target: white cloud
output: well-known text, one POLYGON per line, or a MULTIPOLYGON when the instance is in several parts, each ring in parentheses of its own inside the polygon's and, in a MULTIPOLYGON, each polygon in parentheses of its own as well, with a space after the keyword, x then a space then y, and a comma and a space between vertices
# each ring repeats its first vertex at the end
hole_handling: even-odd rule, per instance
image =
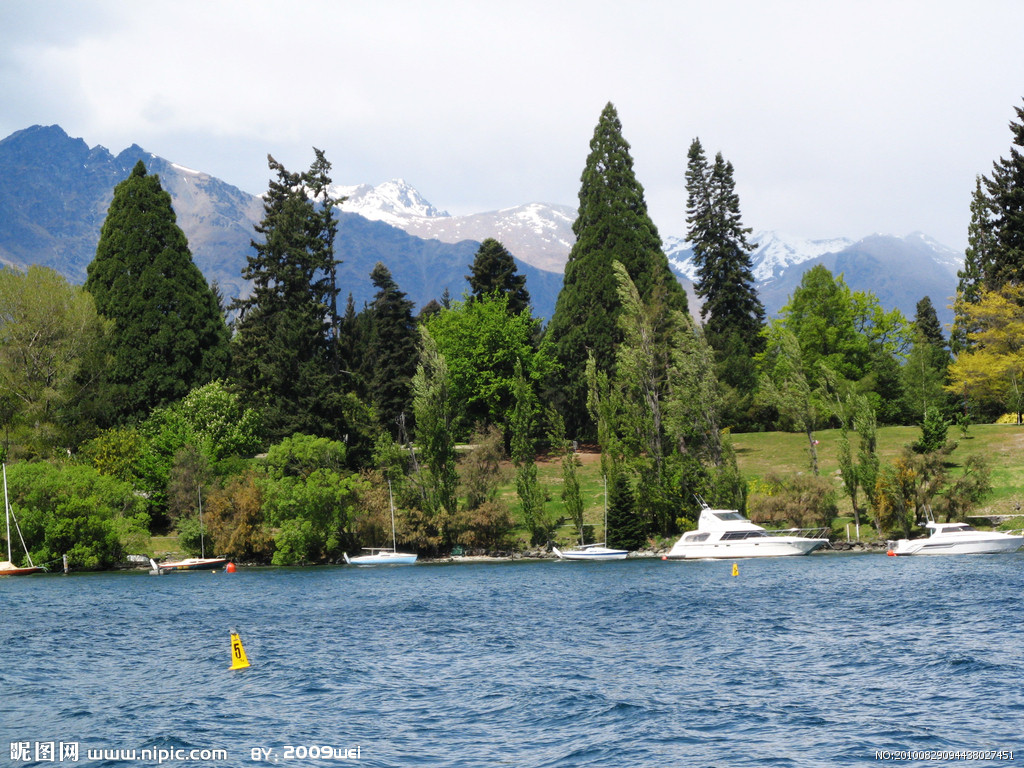
POLYGON ((1009 122, 1024 93, 1024 59, 1018 52, 1024 5, 1014 0, 990 0, 970 5, 950 0, 798 2, 643 2, 632 3, 528 1, 500 5, 459 0, 352 2, 98 2, 68 2, 7 2, 0 40, 0 133, 5 135, 35 123, 59 123, 71 134, 117 151, 132 143, 255 192, 265 189, 267 152, 294 169, 309 164, 312 145, 326 149, 339 183, 377 182, 404 176, 437 206, 459 213, 499 208, 537 200, 574 204, 592 129, 606 101, 616 103, 655 222, 664 236, 683 231, 685 152, 693 136, 734 163, 746 223, 756 229, 781 229, 811 237, 922 230, 953 246, 964 246, 972 179, 1010 146, 1009 122))

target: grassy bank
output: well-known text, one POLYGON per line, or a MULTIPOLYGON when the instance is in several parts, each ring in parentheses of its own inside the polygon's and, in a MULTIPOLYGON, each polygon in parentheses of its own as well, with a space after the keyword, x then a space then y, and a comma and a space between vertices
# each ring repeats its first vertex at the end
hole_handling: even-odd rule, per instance
MULTIPOLYGON (((971 426, 965 438, 957 429, 950 429, 949 437, 957 441, 957 447, 950 457, 950 471, 955 475, 970 455, 981 454, 988 460, 991 471, 992 491, 978 509, 978 514, 1024 514, 1024 428, 1013 425, 986 424, 971 426)), ((731 439, 740 469, 749 484, 772 474, 790 476, 810 471, 807 437, 800 433, 766 432, 733 435, 731 439)), ((582 453, 579 474, 586 504, 585 521, 594 525, 598 537, 602 537, 603 497, 599 455, 592 453, 582 453)), ((838 472, 838 450, 839 430, 823 430, 816 433, 820 474, 835 480, 841 517, 836 521, 837 533, 845 528, 851 505, 843 492, 838 472)), ((883 464, 890 462, 909 444, 920 438, 918 427, 886 427, 878 430, 878 451, 883 464)), ((566 516, 560 495, 562 485, 560 463, 554 459, 538 462, 539 475, 551 498, 548 506, 558 518, 566 516)), ((518 501, 513 483, 509 482, 503 488, 503 496, 518 516, 518 501)), ((556 531, 556 540, 565 543, 572 539, 575 530, 565 524, 556 531)), ((856 435, 851 435, 852 448, 856 451, 856 435)))

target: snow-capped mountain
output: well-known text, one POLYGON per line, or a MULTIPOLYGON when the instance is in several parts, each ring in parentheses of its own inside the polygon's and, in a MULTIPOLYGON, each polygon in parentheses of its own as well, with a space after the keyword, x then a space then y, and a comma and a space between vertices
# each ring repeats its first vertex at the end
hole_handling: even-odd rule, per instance
POLYGON ((334 198, 346 198, 341 206, 344 211, 356 213, 370 220, 379 221, 402 228, 404 223, 414 219, 444 217, 450 216, 446 211, 439 210, 422 197, 418 191, 402 179, 395 179, 374 187, 368 184, 352 186, 331 186, 329 191, 334 198))
MULTIPOLYGON (((782 275, 787 269, 828 253, 836 253, 852 245, 854 241, 847 238, 812 240, 772 231, 758 233, 750 240, 757 246, 752 258, 754 280, 758 283, 766 283, 782 275)), ((689 244, 684 238, 670 237, 665 242, 666 254, 672 267, 680 274, 691 280, 696 280, 696 266, 693 262, 693 254, 689 244)))
POLYGON ((561 273, 575 238, 571 230, 577 211, 567 206, 533 203, 495 211, 455 217, 435 207, 404 180, 398 179, 386 182, 375 187, 368 185, 331 187, 335 196, 347 196, 340 210, 359 214, 368 219, 387 223, 417 237, 452 244, 470 240, 479 242, 489 238, 496 238, 518 259, 542 270, 561 273))

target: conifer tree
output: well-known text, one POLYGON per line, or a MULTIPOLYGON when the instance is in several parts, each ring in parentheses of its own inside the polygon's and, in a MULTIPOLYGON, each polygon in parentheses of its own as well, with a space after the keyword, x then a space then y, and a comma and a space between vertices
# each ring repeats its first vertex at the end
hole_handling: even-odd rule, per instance
POLYGON ((713 166, 708 165, 699 139, 694 139, 689 150, 686 176, 688 193, 687 220, 689 227, 687 238, 693 248, 698 277, 696 292, 704 301, 701 312, 709 342, 717 349, 723 348, 725 339, 734 334, 756 344, 764 322, 764 309, 756 293, 750 255, 755 247, 746 240, 752 229, 742 227, 738 196, 735 191, 733 166, 718 152, 713 166))
POLYGON ((548 330, 562 368, 555 388, 565 400, 560 405, 565 417, 567 432, 573 436, 594 431, 586 410, 587 385, 584 373, 588 354, 592 354, 600 371, 610 371, 614 365, 614 347, 621 337, 617 319, 621 310, 612 261, 622 262, 643 299, 647 300, 656 292, 662 292, 671 308, 687 311, 686 295, 671 272, 657 230, 648 213, 643 189, 635 177, 631 155, 615 108, 610 102, 603 110, 590 143, 590 151, 581 179, 578 216, 572 228, 577 238, 568 258, 563 284, 548 330))
POLYGON ((193 262, 186 237, 177 224, 169 193, 163 190, 156 175, 149 175, 142 161, 138 162, 127 179, 117 185, 100 235, 95 259, 90 263, 85 288, 95 299, 97 312, 116 322, 107 340, 110 363, 106 372, 109 423, 119 423, 142 418, 153 408, 182 398, 192 389, 225 375, 229 358, 228 330, 214 291, 193 262))
POLYGON ((750 410, 758 376, 752 359, 764 348, 761 333, 765 319, 764 308, 757 294, 752 271, 751 254, 754 247, 747 239, 752 230, 742 227, 738 196, 735 191, 732 165, 718 152, 713 165, 709 164, 699 139, 693 139, 689 150, 686 177, 688 196, 687 208, 688 240, 692 246, 697 270, 696 294, 704 300, 701 309, 707 341, 714 348, 718 375, 730 392, 728 400, 734 403, 733 420, 744 418, 742 412, 750 410))
POLYGON ((1011 122, 1009 126, 1013 135, 1013 143, 1007 158, 1001 158, 995 162, 991 178, 986 180, 987 191, 992 203, 994 215, 993 226, 995 246, 991 266, 991 274, 986 276, 986 287, 990 290, 997 290, 1010 281, 1019 284, 1024 283, 1024 152, 1024 108, 1016 107, 1017 122, 1011 122))
POLYGON ((368 379, 372 401, 377 409, 380 423, 397 435, 397 419, 401 413, 411 414, 411 379, 416 370, 418 334, 412 315, 413 304, 399 288, 386 266, 378 261, 371 273, 371 280, 378 290, 370 309, 370 337, 365 358, 370 364, 368 379))
POLYGON ((508 295, 508 314, 518 314, 530 307, 530 296, 525 287, 526 280, 525 276, 517 274, 515 263, 511 253, 498 241, 489 237, 483 241, 475 256, 473 264, 470 266, 471 272, 466 278, 470 285, 471 297, 478 299, 483 298, 493 293, 499 293, 508 295))
POLYGON ((954 309, 954 321, 949 345, 956 354, 967 349, 968 336, 978 329, 965 327, 966 304, 978 304, 986 275, 991 273, 991 264, 994 256, 995 242, 992 201, 985 192, 983 176, 978 175, 970 206, 971 217, 968 230, 968 241, 963 268, 958 271, 958 286, 954 309))
MULTIPOLYGON (((337 265, 328 235, 330 225, 322 209, 307 195, 311 175, 326 174, 326 168, 315 163, 310 174, 291 173, 269 155, 268 164, 275 175, 264 198, 264 217, 255 229, 263 240, 252 240, 253 253, 249 257, 241 275, 252 282, 252 294, 231 304, 239 312, 233 348, 234 377, 248 404, 263 409, 270 435, 279 438, 298 432, 336 438, 346 433, 344 422, 343 387, 334 362, 337 351, 331 336, 337 290, 332 276, 337 265)), ((330 180, 322 178, 313 183, 326 186, 330 180)))

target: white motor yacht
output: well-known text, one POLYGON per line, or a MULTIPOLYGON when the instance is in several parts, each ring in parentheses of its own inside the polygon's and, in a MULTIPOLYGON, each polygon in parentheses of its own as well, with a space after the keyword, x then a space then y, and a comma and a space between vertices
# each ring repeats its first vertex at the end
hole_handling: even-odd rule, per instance
POLYGON ((893 555, 987 554, 1008 553, 1016 551, 1024 544, 1024 535, 994 531, 980 531, 966 523, 937 523, 929 519, 924 525, 932 531, 928 537, 917 539, 903 539, 888 542, 888 554, 893 555))
POLYGON ((806 555, 826 545, 828 541, 825 535, 826 529, 793 529, 770 531, 750 521, 735 510, 723 510, 704 507, 699 518, 697 530, 684 533, 667 554, 668 558, 696 559, 707 558, 737 558, 806 555))

